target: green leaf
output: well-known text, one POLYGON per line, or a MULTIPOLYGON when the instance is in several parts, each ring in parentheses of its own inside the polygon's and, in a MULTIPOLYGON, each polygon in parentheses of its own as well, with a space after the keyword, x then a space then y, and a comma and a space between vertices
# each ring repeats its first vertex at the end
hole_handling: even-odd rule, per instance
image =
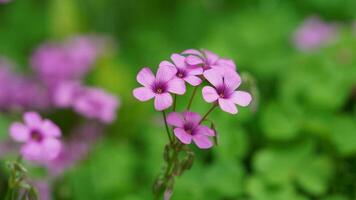
POLYGON ((331 125, 331 133, 330 137, 332 141, 335 145, 340 154, 345 156, 350 155, 354 155, 356 152, 356 123, 354 118, 346 116, 338 116, 340 117, 335 117, 335 118, 331 125))

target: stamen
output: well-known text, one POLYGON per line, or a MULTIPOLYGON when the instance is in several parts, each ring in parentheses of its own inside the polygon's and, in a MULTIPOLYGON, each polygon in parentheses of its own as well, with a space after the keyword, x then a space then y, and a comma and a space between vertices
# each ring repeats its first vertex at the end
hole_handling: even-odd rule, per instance
POLYGON ((160 88, 159 88, 155 91, 159 94, 160 94, 164 91, 160 88))

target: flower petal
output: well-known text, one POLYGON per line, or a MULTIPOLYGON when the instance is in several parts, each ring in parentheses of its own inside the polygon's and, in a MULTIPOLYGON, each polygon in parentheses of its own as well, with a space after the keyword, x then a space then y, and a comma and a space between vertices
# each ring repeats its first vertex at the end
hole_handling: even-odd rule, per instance
POLYGON ((38 113, 34 112, 26 112, 23 117, 26 125, 30 127, 38 127, 40 126, 42 122, 42 118, 41 117, 38 113))
POLYGON ((195 76, 188 76, 183 79, 191 85, 194 86, 199 86, 197 85, 201 84, 202 80, 199 78, 195 76))
POLYGON ((180 128, 175 128, 174 131, 175 136, 183 143, 186 144, 190 144, 192 139, 192 136, 190 134, 186 133, 186 131, 184 129, 180 128))
POLYGON ((176 66, 172 63, 166 60, 162 61, 159 65, 159 67, 167 66, 171 67, 175 67, 176 66))
POLYGON ((25 125, 21 123, 16 122, 12 124, 10 128, 10 135, 15 141, 20 142, 24 142, 28 140, 30 136, 30 131, 25 125))
POLYGON ((46 119, 47 120, 44 120, 42 124, 41 129, 46 136, 51 137, 60 137, 61 135, 61 131, 59 127, 51 121, 46 119))
POLYGON ((204 135, 203 135, 198 134, 193 136, 193 140, 197 146, 201 149, 207 149, 212 147, 213 145, 213 144, 210 140, 208 136, 204 135))
POLYGON ((201 116, 197 113, 192 112, 188 111, 184 111, 186 112, 183 112, 183 115, 186 122, 188 122, 192 123, 196 125, 198 125, 201 120, 201 116))
POLYGON ((172 105, 173 101, 172 96, 168 93, 165 93, 161 94, 157 94, 155 97, 154 105, 156 110, 160 111, 164 110, 168 108, 172 105))
POLYGON ((167 90, 172 93, 182 95, 186 92, 186 88, 184 80, 177 78, 175 78, 171 80, 168 83, 168 88, 167 90))
POLYGON ((144 86, 148 87, 154 82, 155 78, 155 77, 152 72, 150 68, 146 67, 142 69, 141 69, 136 78, 137 78, 137 81, 144 86))
POLYGON ((177 68, 183 69, 187 67, 185 61, 186 58, 183 56, 179 54, 172 54, 171 57, 171 59, 177 68))
POLYGON ((217 61, 217 65, 218 65, 224 68, 228 68, 232 70, 236 70, 236 66, 233 60, 229 59, 220 59, 217 61))
POLYGON ((167 122, 169 125, 182 128, 184 125, 184 120, 183 116, 179 113, 175 112, 170 113, 167 117, 167 122))
POLYGON ((215 69, 212 69, 208 70, 204 72, 204 76, 213 86, 217 87, 223 84, 223 76, 221 71, 215 69))
POLYGON ((135 98, 141 101, 147 101, 153 98, 155 95, 151 89, 146 87, 139 87, 141 88, 137 88, 133 90, 133 94, 135 98))
POLYGON ((209 64, 213 64, 217 62, 219 58, 219 56, 207 50, 203 50, 203 51, 206 56, 207 60, 209 64))
POLYGON ((241 83, 241 78, 237 72, 230 70, 228 70, 224 72, 224 82, 227 87, 228 88, 233 91, 237 89, 241 83))
POLYGON ((164 82, 166 82, 170 80, 176 75, 177 71, 177 69, 175 67, 167 65, 163 65, 159 66, 156 77, 157 80, 164 82))
POLYGON ((196 55, 188 55, 186 58, 185 62, 188 64, 193 66, 200 65, 204 64, 204 62, 203 58, 196 55))
POLYGON ((215 136, 215 131, 206 126, 202 125, 200 125, 197 129, 197 134, 199 134, 209 136, 215 136))
POLYGON ((200 51, 195 49, 188 49, 184 51, 183 50, 182 54, 189 54, 196 55, 202 58, 204 57, 200 51))
POLYGON ((47 160, 47 161, 55 159, 59 154, 61 150, 62 145, 60 141, 60 140, 54 138, 50 138, 45 140, 42 142, 42 156, 43 160, 47 160))
POLYGON ((22 146, 20 151, 22 156, 24 157, 24 159, 32 161, 37 161, 41 160, 42 156, 41 152, 41 147, 40 143, 34 142, 29 142, 22 146))
POLYGON ((250 93, 243 91, 235 91, 232 96, 231 98, 234 103, 239 105, 242 106, 248 106, 250 103, 252 99, 252 95, 251 97, 250 93))
POLYGON ((214 88, 210 86, 205 86, 202 91, 202 93, 203 97, 206 102, 211 103, 215 101, 219 98, 219 96, 216 91, 215 88, 214 88))
POLYGON ((202 75, 203 73, 203 68, 201 67, 189 67, 188 70, 188 74, 191 75, 202 75))
POLYGON ((227 99, 219 98, 219 104, 220 108, 224 111, 232 114, 236 114, 238 111, 236 107, 236 106, 231 99, 227 99))

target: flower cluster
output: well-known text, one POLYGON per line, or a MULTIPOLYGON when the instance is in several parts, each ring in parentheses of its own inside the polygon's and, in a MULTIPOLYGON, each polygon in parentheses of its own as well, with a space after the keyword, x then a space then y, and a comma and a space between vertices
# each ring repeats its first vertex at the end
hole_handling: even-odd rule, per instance
POLYGON ((69 39, 61 43, 52 42, 41 45, 34 53, 31 59, 31 66, 35 73, 34 77, 25 76, 15 73, 11 69, 12 65, 6 59, 0 59, 0 110, 12 111, 15 110, 47 110, 54 109, 71 108, 79 114, 88 119, 94 119, 104 123, 112 123, 116 117, 116 111, 119 106, 119 102, 116 97, 99 88, 85 86, 81 81, 93 66, 99 55, 104 52, 106 44, 106 40, 102 38, 91 36, 78 36, 69 39))
POLYGON ((155 195, 157 199, 164 196, 164 199, 170 199, 173 191, 174 178, 181 175, 193 165, 194 157, 194 153, 187 145, 194 142, 199 149, 208 149, 214 146, 212 139, 217 134, 212 121, 207 119, 208 115, 217 107, 230 114, 236 114, 238 110, 236 105, 243 106, 248 106, 253 98, 248 92, 237 90, 241 83, 241 79, 236 70, 236 65, 232 60, 220 57, 212 52, 205 50, 188 49, 179 54, 172 54, 169 60, 165 60, 160 63, 156 74, 153 73, 150 68, 146 67, 140 70, 137 76, 137 80, 142 86, 133 90, 133 96, 140 101, 148 101, 154 98, 154 108, 158 111, 162 111, 167 134, 169 138, 169 143, 165 146, 164 153, 165 166, 163 167, 164 171, 157 178, 153 186, 155 195), (201 91, 204 101, 213 105, 204 116, 191 111, 192 102, 198 89, 203 84, 201 91), (176 112, 177 95, 182 95, 186 94, 187 86, 195 87, 191 96, 186 110, 182 112, 176 112), (166 115, 166 110, 173 106, 173 111, 166 115), (211 122, 211 127, 204 125, 206 121, 211 122), (171 133, 171 128, 173 131, 173 137, 171 133))
MULTIPOLYGON (((237 72, 235 63, 229 59, 221 58, 217 55, 207 50, 198 50, 190 49, 178 54, 173 54, 170 61, 165 60, 160 63, 156 75, 154 75, 150 68, 145 67, 137 74, 137 81, 143 86, 133 90, 134 97, 141 101, 147 101, 154 98, 154 106, 157 111, 163 111, 169 108, 173 105, 173 99, 172 95, 185 95, 187 83, 196 88, 200 85, 206 84, 202 90, 202 94, 205 101, 219 107, 224 111, 235 115, 238 111, 236 104, 242 106, 247 106, 251 101, 251 96, 248 92, 237 90, 241 83, 241 78, 237 72)), ((187 144, 193 141, 201 148, 210 148, 213 144, 207 139, 215 134, 210 128, 200 125, 206 119, 202 117, 197 113, 187 111, 182 113, 173 112, 168 115, 168 124, 174 127, 174 134, 182 143, 187 144)))

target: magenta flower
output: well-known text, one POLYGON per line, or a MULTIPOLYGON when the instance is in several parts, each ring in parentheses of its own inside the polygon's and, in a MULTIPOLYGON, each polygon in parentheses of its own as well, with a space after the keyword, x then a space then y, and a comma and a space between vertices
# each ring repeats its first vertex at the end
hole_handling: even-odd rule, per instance
POLYGON ((167 118, 168 124, 175 127, 174 132, 175 136, 184 144, 189 144, 193 141, 198 147, 202 149, 206 149, 211 148, 214 144, 210 141, 209 137, 215 136, 215 132, 211 129, 206 126, 200 124, 202 119, 200 115, 196 113, 187 111, 181 114, 176 112, 170 113, 167 118))
POLYGON ((116 111, 119 105, 117 98, 107 93, 100 89, 94 88, 85 88, 83 92, 75 101, 73 105, 75 111, 80 114, 90 119, 97 119, 104 123, 112 123, 116 118, 116 111))
POLYGON ((185 86, 182 80, 175 77, 177 73, 177 69, 171 66, 163 65, 159 67, 155 78, 152 72, 149 68, 144 68, 139 72, 137 76, 137 80, 143 87, 136 88, 133 92, 134 97, 141 101, 147 101, 155 97, 154 103, 155 109, 159 111, 164 110, 168 108, 172 105, 173 101, 172 97, 170 93, 178 94, 181 95, 185 93, 185 86))
POLYGON ((187 54, 186 62, 191 66, 196 67, 201 67, 204 71, 212 69, 217 69, 222 71, 231 70, 236 70, 236 66, 234 62, 233 61, 229 59, 221 58, 217 55, 207 50, 203 50, 201 51, 193 49, 190 49, 183 51, 183 54, 187 54))
POLYGON ((311 17, 307 19, 304 22, 298 29, 294 35, 294 43, 297 48, 304 51, 309 51, 317 48, 324 44, 329 42, 334 39, 337 35, 337 27, 333 24, 329 24, 321 20, 320 18, 316 17, 311 17))
POLYGON ((203 81, 196 75, 200 75, 203 73, 203 69, 201 68, 194 68, 188 67, 187 63, 185 62, 186 58, 183 56, 179 54, 173 54, 171 57, 172 63, 168 61, 163 61, 160 63, 160 67, 162 66, 166 66, 175 67, 177 70, 176 76, 177 78, 189 83, 190 85, 195 86, 199 85, 203 81))
POLYGON ((233 114, 236 114, 238 111, 235 104, 237 104, 241 106, 245 106, 249 105, 252 99, 251 95, 247 92, 241 91, 235 91, 241 83, 241 78, 236 72, 232 73, 225 73, 221 74, 219 70, 213 69, 205 72, 205 77, 214 87, 209 86, 205 86, 202 91, 203 97, 205 101, 210 103, 214 102, 218 103, 218 104, 223 111, 233 114))
POLYGON ((13 123, 10 128, 10 134, 13 139, 18 142, 24 143, 21 148, 21 155, 27 160, 39 162, 46 162, 55 159, 58 155, 61 149, 61 143, 59 139, 61 132, 58 126, 51 121, 47 119, 42 119, 38 113, 34 112, 28 112, 23 115, 24 120, 25 124, 17 122, 13 123))

